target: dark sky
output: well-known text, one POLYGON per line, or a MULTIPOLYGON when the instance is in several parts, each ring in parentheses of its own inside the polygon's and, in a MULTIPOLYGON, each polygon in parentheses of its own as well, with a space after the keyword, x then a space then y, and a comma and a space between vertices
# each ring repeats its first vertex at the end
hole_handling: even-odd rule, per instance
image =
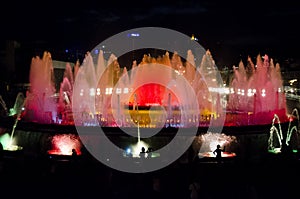
POLYGON ((46 50, 51 52, 53 58, 65 61, 74 61, 63 51, 68 48, 75 59, 93 48, 98 44, 113 35, 132 28, 145 27, 151 26, 168 28, 179 31, 187 35, 195 35, 203 47, 210 50, 218 66, 228 66, 237 65, 240 60, 250 56, 255 57, 259 54, 266 54, 283 64, 288 59, 292 62, 299 62, 300 56, 300 41, 299 37, 300 5, 297 1, 288 0, 276 2, 252 1, 216 1, 206 0, 202 1, 182 0, 164 1, 160 0, 120 1, 111 0, 107 1, 67 1, 59 0, 34 2, 30 1, 16 2, 12 0, 1 6, 0 16, 2 41, 9 40, 17 40, 20 44, 21 59, 25 69, 29 67, 31 58, 46 50))

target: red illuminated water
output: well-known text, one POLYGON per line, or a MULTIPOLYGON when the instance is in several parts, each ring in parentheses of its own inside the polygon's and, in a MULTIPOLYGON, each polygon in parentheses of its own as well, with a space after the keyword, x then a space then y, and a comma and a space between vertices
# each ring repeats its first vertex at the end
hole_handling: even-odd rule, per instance
POLYGON ((50 150, 46 151, 49 153, 47 154, 56 155, 72 155, 72 149, 75 149, 77 154, 77 155, 81 155, 81 149, 82 145, 77 135, 69 134, 57 134, 52 137, 51 142, 52 146, 50 150))
MULTIPOLYGON (((212 152, 206 152, 202 153, 199 153, 198 156, 199 158, 210 157, 216 157, 216 155, 212 152)), ((227 152, 222 152, 222 157, 225 158, 229 158, 236 157, 236 154, 232 152, 233 153, 227 152)))

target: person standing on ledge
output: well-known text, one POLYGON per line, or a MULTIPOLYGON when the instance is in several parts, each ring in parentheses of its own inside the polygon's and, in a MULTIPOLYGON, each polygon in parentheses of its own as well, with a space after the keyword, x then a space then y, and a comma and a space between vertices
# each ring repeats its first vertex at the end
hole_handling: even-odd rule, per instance
POLYGON ((78 155, 76 149, 73 148, 72 150, 71 159, 71 163, 75 165, 76 164, 78 163, 78 155))
POLYGON ((222 152, 226 151, 225 150, 225 146, 222 150, 221 148, 222 147, 218 144, 216 149, 213 151, 214 155, 216 155, 216 159, 218 163, 221 163, 222 157, 222 152))
POLYGON ((141 148, 140 157, 142 158, 146 158, 146 151, 145 147, 143 147, 141 148))

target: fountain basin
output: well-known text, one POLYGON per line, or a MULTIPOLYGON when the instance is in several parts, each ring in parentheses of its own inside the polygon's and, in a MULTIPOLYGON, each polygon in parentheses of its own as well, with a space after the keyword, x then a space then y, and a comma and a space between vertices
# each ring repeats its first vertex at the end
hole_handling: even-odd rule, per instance
POLYGON ((6 147, 5 146, 4 150, 9 151, 18 151, 23 149, 23 147, 22 146, 14 145, 10 145, 6 147))
MULTIPOLYGON (((15 136, 18 141, 18 144, 24 148, 20 151, 24 151, 38 155, 49 154, 53 156, 59 156, 60 152, 53 149, 51 145, 51 138, 56 135, 71 135, 78 136, 76 127, 68 125, 55 125, 24 122, 20 122, 15 132, 15 136)), ((245 158, 249 156, 263 156, 270 151, 268 151, 268 141, 272 124, 267 124, 263 125, 235 126, 226 126, 222 127, 222 133, 231 136, 235 136, 237 141, 233 147, 228 149, 228 151, 235 153, 236 157, 241 158, 245 158)), ((122 131, 117 127, 102 127, 102 129, 105 134, 113 143, 117 145, 125 151, 128 147, 136 143, 136 137, 132 137, 122 131)), ((157 149, 163 147, 173 139, 178 129, 173 127, 158 129, 158 132, 155 136, 143 139, 146 143, 150 144, 153 149, 157 149)), ((88 126, 90 127, 78 127, 80 128, 84 128, 87 133, 85 138, 94 141, 95 139, 94 135, 97 135, 99 127, 88 126)), ((200 136, 206 134, 209 128, 207 127, 198 127, 196 136, 200 136)), ((298 138, 296 137, 292 139, 292 145, 294 149, 298 149, 298 138)), ((290 124, 286 122, 281 124, 281 127, 284 133, 290 124)), ((136 131, 136 128, 127 127, 125 131, 136 131)), ((210 127, 210 131, 219 130, 221 127, 210 127)), ((186 132, 195 132, 195 129, 186 129, 186 132)), ((148 128, 141 128, 141 132, 147 132, 148 128)), ((292 124, 296 124, 295 120, 292 124)))
MULTIPOLYGON (((206 152, 202 153, 198 153, 198 157, 201 158, 206 158, 204 157, 211 158, 215 158, 215 154, 212 152, 206 152)), ((222 158, 231 158, 236 157, 236 153, 232 152, 222 152, 222 158)))

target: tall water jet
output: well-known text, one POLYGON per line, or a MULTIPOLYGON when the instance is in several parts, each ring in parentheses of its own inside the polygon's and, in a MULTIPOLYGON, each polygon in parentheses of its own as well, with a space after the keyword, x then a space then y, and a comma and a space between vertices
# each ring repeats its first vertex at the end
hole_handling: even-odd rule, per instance
POLYGON ((89 52, 86 55, 84 60, 81 66, 78 70, 75 77, 76 80, 74 84, 74 88, 72 98, 73 105, 72 108, 73 114, 76 114, 75 120, 77 120, 76 123, 78 124, 80 123, 88 125, 94 125, 97 123, 96 113, 95 97, 99 95, 96 94, 100 91, 97 88, 97 84, 96 69, 92 58, 89 52))
POLYGON ((24 110, 25 98, 23 94, 24 93, 19 92, 17 96, 15 101, 14 106, 10 111, 10 113, 16 117, 15 120, 14 125, 13 123, 12 131, 10 136, 10 140, 8 144, 4 149, 7 150, 13 151, 21 149, 22 147, 15 144, 13 141, 15 130, 19 121, 21 118, 22 111, 24 110))
MULTIPOLYGON (((187 62, 183 62, 180 56, 175 52, 170 59, 168 51, 163 56, 155 58, 149 55, 145 55, 140 63, 133 62, 129 75, 126 67, 120 67, 117 59, 112 53, 107 62, 103 61, 103 53, 99 53, 98 58, 99 63, 95 64, 91 61, 91 54, 87 53, 86 59, 76 75, 75 87, 73 98, 75 103, 73 107, 75 112, 81 114, 80 118, 76 113, 77 120, 83 121, 94 115, 98 115, 102 125, 115 126, 117 122, 115 120, 121 120, 123 125, 130 126, 131 117, 135 117, 133 112, 130 117, 124 109, 134 107, 134 94, 139 98, 139 106, 143 109, 152 107, 152 112, 158 107, 165 107, 162 109, 168 109, 165 118, 156 118, 156 120, 164 119, 175 121, 180 125, 187 126, 191 123, 197 123, 204 118, 207 123, 211 122, 211 117, 215 120, 222 115, 223 110, 222 101, 226 100, 215 91, 222 85, 220 78, 217 77, 217 70, 215 64, 209 51, 204 55, 200 66, 196 69, 192 52, 188 50, 187 55, 187 62), (200 108, 191 109, 192 99, 189 95, 189 89, 186 84, 190 85, 197 98, 200 108), (149 77, 161 76, 160 82, 145 83, 149 77), (181 112, 183 120, 178 119, 177 110, 179 106, 183 106, 187 111, 181 112), (101 74, 95 87, 95 77, 90 77, 91 74, 101 74), (191 110, 199 110, 200 114, 191 113, 191 110), (177 91, 182 96, 177 96, 171 90, 177 91), (89 85, 88 81, 93 81, 93 86, 89 85), (89 116, 83 116, 83 111, 89 116), (89 106, 93 106, 93 110, 90 109, 89 106), (90 102, 88 105, 83 102, 90 102), (103 72, 94 72, 99 70, 103 72), (164 74, 162 78, 161 74, 164 74)), ((144 122, 139 124, 143 126, 156 127, 145 120, 150 121, 149 118, 141 116, 144 122)))
POLYGON ((135 93, 139 99, 139 105, 145 114, 140 114, 142 127, 157 127, 161 126, 150 121, 163 121, 164 125, 183 126, 187 127, 191 125, 206 126, 213 125, 217 126, 228 125, 238 126, 268 124, 273 119, 273 115, 277 114, 283 122, 286 118, 286 107, 279 64, 274 65, 273 60, 266 55, 262 57, 258 55, 255 65, 248 57, 246 68, 241 60, 238 67, 234 67, 234 75, 228 87, 223 87, 223 80, 219 78, 217 68, 209 50, 208 49, 197 67, 194 56, 191 50, 187 50, 187 57, 185 62, 175 51, 171 57, 169 52, 155 58, 145 54, 140 63, 133 61, 129 73, 126 66, 120 66, 117 57, 112 53, 106 61, 104 55, 101 49, 97 55, 97 64, 89 51, 81 66, 78 61, 74 67, 74 75, 69 64, 66 65, 64 77, 60 87, 58 104, 55 97, 53 70, 50 52, 45 52, 42 59, 36 57, 32 59, 30 74, 30 89, 27 94, 26 107, 25 120, 43 123, 50 123, 58 120, 64 124, 74 124, 72 116, 76 114, 77 124, 88 125, 115 126, 137 126, 134 122, 135 114, 132 110, 135 93), (144 82, 147 76, 160 76, 164 71, 164 76, 159 80, 168 86, 163 86, 158 83, 149 83, 139 86, 139 84, 144 82), (194 112, 190 105, 192 101, 188 91, 187 84, 193 89, 199 105, 194 112), (185 110, 179 114, 178 109, 181 105, 185 110), (154 114, 159 109, 161 113, 159 117, 154 114), (226 117, 225 124, 220 118, 226 117))
POLYGON ((234 119, 235 125, 267 124, 273 119, 273 115, 276 114, 283 120, 287 119, 285 95, 283 88, 283 85, 279 63, 274 66, 273 59, 269 59, 268 54, 262 57, 258 54, 255 66, 250 57, 248 57, 246 68, 241 60, 238 67, 233 66, 234 75, 229 87, 229 95, 227 110, 233 114, 231 115, 237 114, 237 118, 234 119))
POLYGON ((54 97, 55 92, 54 81, 54 74, 52 60, 50 52, 44 52, 42 59, 39 56, 33 57, 31 61, 29 78, 30 84, 30 90, 26 93, 26 97, 25 112, 24 119, 28 121, 32 121, 42 123, 52 123, 57 114, 57 104, 54 97))
POLYGON ((73 93, 74 77, 70 63, 66 63, 66 67, 64 73, 63 80, 60 85, 57 112, 57 116, 55 122, 58 123, 68 124, 72 124, 73 119, 72 114, 72 97, 73 93))

